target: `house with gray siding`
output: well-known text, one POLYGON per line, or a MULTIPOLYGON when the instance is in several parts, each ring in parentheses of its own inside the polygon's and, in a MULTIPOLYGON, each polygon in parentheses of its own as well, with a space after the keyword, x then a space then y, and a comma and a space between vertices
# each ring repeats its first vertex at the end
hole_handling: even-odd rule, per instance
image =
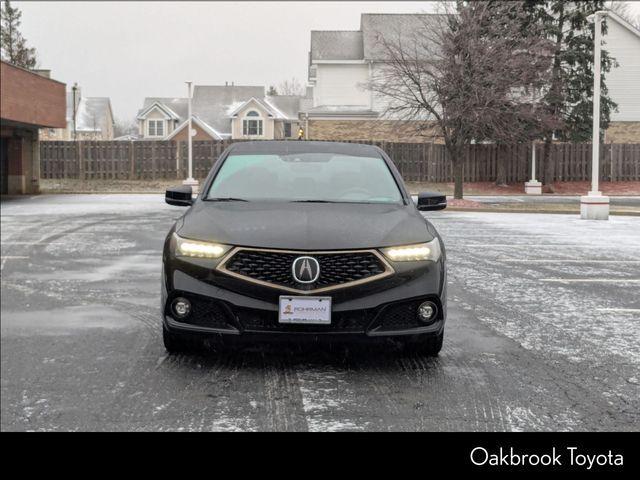
POLYGON ((393 38, 412 35, 417 30, 439 19, 440 14, 362 14, 359 31, 311 31, 309 59, 309 83, 312 89, 311 100, 304 103, 301 113, 308 138, 341 140, 346 139, 404 141, 424 139, 408 138, 406 129, 398 130, 398 122, 380 117, 386 110, 386 100, 366 88, 387 59, 384 49, 380 45, 380 38, 393 38))
MULTIPOLYGON (((367 90, 366 86, 376 75, 386 59, 380 39, 410 38, 416 30, 440 21, 440 14, 361 14, 360 30, 348 31, 311 31, 308 74, 308 80, 312 90, 309 100, 305 100, 302 105, 301 117, 306 127, 307 138, 329 140, 353 139, 370 140, 407 141, 412 140, 398 133, 397 122, 381 117, 386 109, 385 99, 367 90)), ((604 47, 617 61, 619 66, 608 73, 605 80, 611 96, 618 104, 618 112, 612 113, 610 126, 606 133, 605 140, 610 143, 640 143, 640 31, 611 11, 607 19, 608 32, 604 37, 604 47)))
POLYGON ((618 105, 618 111, 611 114, 609 129, 605 133, 605 143, 640 143, 640 31, 615 13, 610 12, 606 19, 607 25, 607 33, 603 37, 604 42, 603 46, 616 61, 618 65, 607 74, 605 80, 610 96, 618 105))

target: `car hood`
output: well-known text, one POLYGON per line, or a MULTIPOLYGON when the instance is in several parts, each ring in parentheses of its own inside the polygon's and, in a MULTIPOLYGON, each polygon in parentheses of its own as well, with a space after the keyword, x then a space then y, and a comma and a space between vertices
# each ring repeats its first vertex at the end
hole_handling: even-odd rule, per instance
POLYGON ((239 202, 210 202, 198 201, 184 216, 175 229, 179 236, 192 239, 241 246, 301 250, 326 250, 372 248, 408 244, 429 241, 433 238, 422 215, 411 205, 294 203, 282 202, 275 203, 239 202))

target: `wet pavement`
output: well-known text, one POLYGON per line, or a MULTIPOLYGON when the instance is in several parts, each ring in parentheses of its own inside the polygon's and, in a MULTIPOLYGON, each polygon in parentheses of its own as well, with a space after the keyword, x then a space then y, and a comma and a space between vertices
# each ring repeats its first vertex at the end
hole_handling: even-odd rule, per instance
POLYGON ((640 418, 640 218, 616 216, 605 222, 588 222, 571 215, 458 212, 435 212, 428 215, 444 237, 449 260, 449 314, 443 351, 435 360, 403 352, 393 345, 371 347, 264 345, 192 355, 167 355, 162 345, 159 310, 160 252, 165 233, 184 210, 163 204, 162 195, 62 195, 2 199, 1 210, 1 430, 469 430, 474 431, 639 430, 640 418))

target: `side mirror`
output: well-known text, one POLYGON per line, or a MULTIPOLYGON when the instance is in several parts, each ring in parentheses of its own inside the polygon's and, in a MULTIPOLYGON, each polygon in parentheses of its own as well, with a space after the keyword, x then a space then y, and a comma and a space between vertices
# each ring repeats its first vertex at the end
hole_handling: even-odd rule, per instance
POLYGON ((189 206, 193 204, 192 193, 192 187, 190 186, 179 185, 170 188, 166 190, 165 199, 166 203, 170 205, 179 206, 189 206))
POLYGON ((418 194, 417 205, 418 210, 423 211, 429 211, 442 210, 447 207, 447 203, 446 196, 442 194, 438 193, 427 192, 423 192, 418 194))

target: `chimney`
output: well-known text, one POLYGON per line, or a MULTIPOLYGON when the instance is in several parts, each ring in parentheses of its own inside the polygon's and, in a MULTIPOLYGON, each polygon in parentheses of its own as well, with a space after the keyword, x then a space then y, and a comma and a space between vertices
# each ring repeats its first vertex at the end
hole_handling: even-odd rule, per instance
POLYGON ((225 86, 228 86, 228 81, 225 81, 225 86))

